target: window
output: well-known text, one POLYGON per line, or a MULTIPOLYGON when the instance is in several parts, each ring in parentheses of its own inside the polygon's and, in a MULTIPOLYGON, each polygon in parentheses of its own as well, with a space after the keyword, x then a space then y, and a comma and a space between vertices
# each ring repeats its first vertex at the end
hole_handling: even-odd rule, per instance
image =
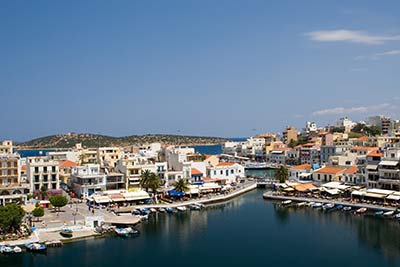
POLYGON ((231 173, 232 174, 234 174, 234 170, 232 168, 231 173))
POLYGON ((215 171, 214 169, 214 175, 218 174, 217 173, 216 169, 215 171))

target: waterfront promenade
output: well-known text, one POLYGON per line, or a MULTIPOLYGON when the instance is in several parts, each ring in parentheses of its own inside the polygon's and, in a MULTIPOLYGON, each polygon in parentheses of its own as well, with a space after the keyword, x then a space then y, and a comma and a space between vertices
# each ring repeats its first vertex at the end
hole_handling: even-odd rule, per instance
POLYGON ((394 207, 389 207, 380 205, 376 205, 364 203, 352 202, 336 200, 332 199, 330 200, 326 199, 314 198, 309 198, 292 196, 288 196, 278 195, 272 191, 268 191, 263 194, 263 198, 265 199, 274 200, 284 201, 285 200, 290 200, 298 202, 319 202, 324 204, 328 203, 332 203, 336 205, 340 205, 347 206, 355 208, 366 208, 370 210, 394 211, 398 209, 394 207))
POLYGON ((172 203, 154 204, 138 205, 126 207, 120 207, 112 210, 116 213, 127 213, 131 212, 136 209, 145 208, 165 208, 170 207, 175 208, 181 206, 196 204, 211 204, 223 202, 229 200, 247 192, 251 191, 257 188, 257 183, 254 181, 248 181, 235 190, 229 193, 222 195, 213 196, 192 200, 176 202, 172 203))

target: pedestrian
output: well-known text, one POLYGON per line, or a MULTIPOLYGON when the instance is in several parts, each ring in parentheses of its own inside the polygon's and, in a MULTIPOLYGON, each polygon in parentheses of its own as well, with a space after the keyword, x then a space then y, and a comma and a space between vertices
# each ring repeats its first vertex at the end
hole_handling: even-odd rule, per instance
POLYGON ((94 208, 92 208, 92 214, 96 213, 95 212, 94 208))

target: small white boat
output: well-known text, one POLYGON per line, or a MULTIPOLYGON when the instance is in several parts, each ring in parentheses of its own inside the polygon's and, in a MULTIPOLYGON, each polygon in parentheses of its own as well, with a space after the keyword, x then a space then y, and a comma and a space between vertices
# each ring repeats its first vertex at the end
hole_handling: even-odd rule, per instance
POLYGON ((157 210, 161 213, 166 213, 166 209, 161 207, 162 208, 160 208, 157 210))
POLYGON ((281 204, 284 205, 290 205, 292 202, 292 200, 285 200, 284 202, 283 200, 281 204))
POLYGON ((183 212, 187 210, 185 206, 180 206, 176 208, 177 210, 183 212))
POLYGON ((360 208, 356 210, 356 213, 359 214, 363 214, 367 212, 367 208, 360 208))
POLYGON ((332 209, 335 205, 332 203, 327 203, 323 205, 323 208, 326 210, 332 209))
POLYGON ((382 216, 389 217, 393 216, 395 212, 393 211, 389 211, 382 214, 384 215, 382 216))
POLYGON ((300 202, 296 204, 297 207, 301 207, 306 205, 308 203, 306 202, 300 202))
POLYGON ((148 218, 148 214, 144 215, 140 215, 140 219, 143 220, 141 221, 148 220, 149 216, 148 218))
POLYGON ((150 212, 152 213, 156 213, 158 211, 154 208, 150 208, 150 212))
POLYGON ((400 219, 400 213, 396 213, 398 214, 395 214, 395 217, 396 219, 400 219))
POLYGON ((13 247, 12 249, 11 247, 7 245, 3 245, 1 246, 0 247, 0 253, 5 254, 10 254, 14 253, 13 247))
POLYGON ((347 207, 343 207, 343 211, 348 212, 346 211, 350 211, 352 208, 353 207, 345 206, 347 207))
POLYGON ((315 203, 312 205, 312 208, 320 208, 324 205, 321 203, 317 203, 319 202, 315 203))
POLYGON ((309 202, 308 201, 307 206, 311 207, 316 203, 314 202, 309 202))
POLYGON ((22 249, 20 247, 16 246, 13 248, 14 253, 16 253, 17 254, 22 252, 22 249))

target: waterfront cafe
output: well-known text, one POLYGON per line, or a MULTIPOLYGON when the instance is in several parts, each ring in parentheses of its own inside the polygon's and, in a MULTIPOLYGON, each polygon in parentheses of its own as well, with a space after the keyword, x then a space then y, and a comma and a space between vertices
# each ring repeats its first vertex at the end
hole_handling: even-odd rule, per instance
POLYGON ((142 190, 133 192, 128 192, 124 190, 110 190, 106 191, 100 192, 93 194, 86 199, 89 204, 94 205, 103 205, 107 206, 111 204, 116 205, 126 205, 139 204, 150 199, 150 197, 148 193, 142 190))
POLYGON ((379 204, 396 206, 397 207, 400 202, 400 192, 389 190, 382 189, 378 189, 374 188, 375 189, 368 189, 356 190, 352 191, 351 196, 352 201, 356 201, 361 202, 372 204, 379 204))

